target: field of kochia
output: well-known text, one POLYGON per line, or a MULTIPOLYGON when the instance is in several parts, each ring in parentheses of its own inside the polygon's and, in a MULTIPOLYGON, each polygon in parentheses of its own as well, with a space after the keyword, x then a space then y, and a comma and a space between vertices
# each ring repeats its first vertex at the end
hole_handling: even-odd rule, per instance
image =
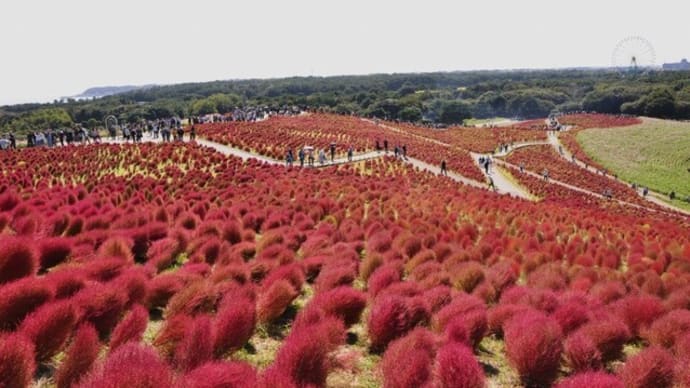
MULTIPOLYGON (((502 196, 417 169, 391 156, 350 164, 314 169, 267 165, 252 159, 245 161, 191 143, 123 145, 109 144, 0 152, 0 387, 408 387, 690 387, 690 218, 635 201, 636 207, 592 198, 524 176, 520 179, 543 200, 534 202, 502 196)), ((312 115, 253 123, 200 126, 199 136, 247 150, 280 158, 287 147, 340 145, 351 145, 362 152, 371 150, 376 139, 409 146, 410 154, 433 165, 446 158, 451 169, 478 181, 484 178, 467 153, 513 142, 546 139, 543 129, 511 128, 487 130, 459 129, 437 132, 411 126, 377 125, 350 117, 312 115)), ((527 148, 512 155, 516 162, 553 158, 546 148, 527 148)), ((555 169, 558 178, 577 186, 597 184, 555 169)))

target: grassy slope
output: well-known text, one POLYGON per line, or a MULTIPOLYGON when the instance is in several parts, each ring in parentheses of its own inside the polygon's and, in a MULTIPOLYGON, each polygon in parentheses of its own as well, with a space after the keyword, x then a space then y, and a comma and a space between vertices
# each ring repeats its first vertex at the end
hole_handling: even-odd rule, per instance
MULTIPOLYGON (((690 134, 690 123, 685 123, 652 119, 645 119, 643 124, 629 127, 602 129, 591 129, 580 132, 576 137, 587 154, 626 181, 648 186, 652 190, 664 193, 675 191, 678 198, 687 198, 690 194, 690 134)), ((673 204, 690 210, 690 204, 677 200, 673 204)))

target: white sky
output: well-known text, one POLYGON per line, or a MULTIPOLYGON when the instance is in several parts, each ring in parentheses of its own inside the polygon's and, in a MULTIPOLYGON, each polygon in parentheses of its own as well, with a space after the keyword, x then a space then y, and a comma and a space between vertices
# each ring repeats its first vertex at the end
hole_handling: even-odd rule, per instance
POLYGON ((419 72, 451 70, 609 66, 616 43, 627 36, 642 35, 654 45, 657 65, 690 56, 688 18, 689 4, 676 0, 637 1, 605 0, 564 1, 560 0, 422 0, 409 4, 404 1, 349 0, 343 1, 316 0, 168 1, 148 0, 0 0, 0 104, 51 100, 57 97, 78 94, 89 87, 132 84, 159 84, 226 79, 304 75, 362 74, 382 72, 419 72))

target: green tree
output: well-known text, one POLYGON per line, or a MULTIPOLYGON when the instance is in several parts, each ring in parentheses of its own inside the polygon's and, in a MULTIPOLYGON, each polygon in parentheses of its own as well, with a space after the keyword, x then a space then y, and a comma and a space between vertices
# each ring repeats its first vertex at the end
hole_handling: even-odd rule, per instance
POLYGON ((398 114, 398 118, 404 121, 412 122, 416 122, 420 121, 422 117, 422 113, 420 109, 413 106, 409 106, 402 109, 398 114))
POLYGON ((192 109, 191 107, 192 114, 197 115, 202 115, 218 113, 214 101, 207 99, 196 100, 192 105, 192 109))
POLYGON ((646 98, 646 102, 644 112, 646 116, 666 118, 671 118, 675 116, 676 101, 672 93, 667 89, 657 89, 646 98))
POLYGON ((464 102, 457 100, 446 102, 443 106, 440 117, 440 121, 447 124, 457 124, 462 123, 466 119, 468 119, 472 117, 470 108, 468 104, 464 102))
POLYGON ((214 94, 207 98, 215 105, 216 112, 223 114, 226 113, 231 112, 234 108, 238 104, 240 100, 238 96, 234 95, 218 94, 214 94))

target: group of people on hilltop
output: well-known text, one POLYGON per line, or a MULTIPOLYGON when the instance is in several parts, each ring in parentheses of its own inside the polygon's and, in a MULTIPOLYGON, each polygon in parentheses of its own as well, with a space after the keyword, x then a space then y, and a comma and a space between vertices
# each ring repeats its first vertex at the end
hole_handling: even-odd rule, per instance
POLYGON ((305 111, 305 107, 283 105, 278 107, 270 107, 266 106, 260 107, 235 107, 231 112, 224 114, 212 114, 200 116, 195 116, 191 118, 191 124, 213 123, 230 122, 253 122, 275 116, 293 116, 298 115, 305 111))
MULTIPOLYGON (((305 159, 309 166, 313 166, 315 161, 314 148, 312 147, 305 146, 298 151, 298 158, 300 163, 300 167, 304 167, 305 159)), ((285 159, 287 167, 292 167, 295 160, 294 150, 290 147, 286 153, 285 159)), ((326 150, 320 148, 317 153, 320 165, 325 165, 327 162, 326 150)), ((330 159, 331 163, 335 163, 336 149, 336 143, 332 143, 329 145, 330 159)), ((347 148, 347 161, 352 163, 354 155, 354 149, 352 145, 347 148)))

